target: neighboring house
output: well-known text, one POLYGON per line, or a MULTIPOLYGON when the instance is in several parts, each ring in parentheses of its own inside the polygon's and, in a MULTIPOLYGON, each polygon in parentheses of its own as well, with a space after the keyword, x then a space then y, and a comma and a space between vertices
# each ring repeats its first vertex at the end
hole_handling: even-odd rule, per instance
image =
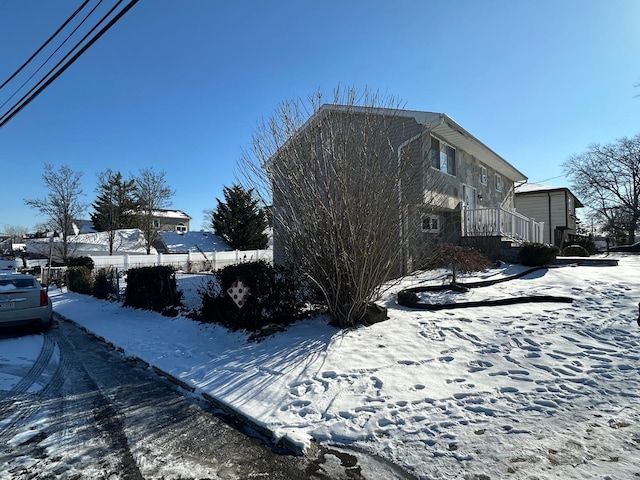
MULTIPOLYGON (((419 191, 402 191, 399 195, 402 199, 402 207, 398 205, 400 218, 407 232, 405 245, 399 246, 403 251, 403 264, 400 268, 406 272, 420 266, 427 245, 439 242, 459 244, 466 237, 494 237, 499 241, 503 238, 518 242, 539 241, 543 227, 514 211, 514 183, 526 181, 527 177, 516 168, 445 114, 419 111, 356 107, 356 114, 388 116, 391 130, 380 134, 388 135, 393 151, 390 155, 389 163, 404 161, 410 165, 412 179, 422 179, 419 191), (437 188, 438 206, 424 199, 434 198, 431 188, 437 188)), ((324 105, 299 131, 311 132, 322 121, 332 121, 330 116, 353 115, 354 108, 336 105, 324 105)), ((274 234, 274 259, 279 260, 277 225, 274 234)), ((274 209, 279 209, 278 199, 274 198, 274 209)), ((390 198, 390 202, 398 203, 398 198, 390 198)))
MULTIPOLYGON (((181 210, 153 210, 153 227, 159 231, 189 232, 189 224, 191 217, 181 210)), ((71 235, 75 234, 96 233, 91 220, 75 220, 72 226, 72 231, 68 232, 71 235)))
POLYGON ((543 221, 545 225, 542 242, 554 245, 561 248, 573 241, 577 229, 576 214, 576 209, 584 206, 567 187, 558 187, 531 183, 525 183, 516 187, 515 204, 518 212, 536 220, 543 221))
POLYGON ((229 251, 234 250, 222 238, 211 232, 200 232, 194 231, 182 233, 166 231, 160 231, 157 240, 153 245, 159 253, 185 253, 229 251))
POLYGON ((163 231, 188 232, 190 229, 189 224, 191 217, 181 210, 153 210, 153 228, 159 231, 163 231))

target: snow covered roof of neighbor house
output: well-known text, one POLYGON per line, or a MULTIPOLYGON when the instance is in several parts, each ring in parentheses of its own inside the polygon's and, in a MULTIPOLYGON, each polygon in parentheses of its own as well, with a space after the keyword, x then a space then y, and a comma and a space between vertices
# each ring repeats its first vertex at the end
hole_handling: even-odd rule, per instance
POLYGON ((205 252, 224 251, 229 251, 233 250, 229 244, 220 237, 211 232, 191 231, 182 233, 173 231, 160 231, 159 235, 162 241, 166 246, 168 253, 177 253, 196 252, 201 251, 205 252))
MULTIPOLYGON (((109 253, 109 232, 95 232, 82 234, 68 236, 69 248, 70 256, 101 255, 109 253)), ((113 246, 113 251, 122 254, 133 254, 146 253, 146 244, 144 235, 140 229, 122 229, 116 231, 113 246)), ((48 256, 51 244, 51 237, 44 238, 28 239, 25 242, 27 251, 30 252, 48 256)), ((61 237, 53 237, 53 241, 54 245, 62 243, 61 237)), ((157 252, 152 248, 152 254, 157 252)))
POLYGON ((153 215, 157 217, 177 218, 192 219, 189 215, 184 212, 180 210, 171 210, 164 209, 160 210, 153 210, 153 215))

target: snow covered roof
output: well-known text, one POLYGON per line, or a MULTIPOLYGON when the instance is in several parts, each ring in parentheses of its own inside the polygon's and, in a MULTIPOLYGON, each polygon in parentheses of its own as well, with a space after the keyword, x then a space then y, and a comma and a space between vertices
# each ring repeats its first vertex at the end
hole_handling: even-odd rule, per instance
POLYGON ((168 210, 164 209, 162 210, 154 210, 153 215, 157 217, 174 218, 181 218, 189 220, 192 218, 184 212, 180 210, 168 210))
POLYGON ((173 231, 162 231, 158 234, 165 245, 168 253, 177 253, 196 252, 201 251, 205 252, 224 251, 229 251, 233 250, 226 241, 211 232, 205 232, 191 231, 182 233, 173 231))
MULTIPOLYGON (((109 232, 96 232, 84 234, 72 235, 68 237, 70 256, 101 255, 109 253, 109 232)), ((146 253, 146 244, 144 235, 140 229, 122 229, 116 231, 113 246, 113 251, 122 254, 142 254, 146 253)), ((51 244, 51 237, 47 238, 27 239, 25 243, 27 252, 37 253, 48 257, 51 244)), ((61 237, 53 237, 54 246, 60 244, 62 241, 61 237)), ((155 249, 152 249, 152 253, 156 253, 155 249)))

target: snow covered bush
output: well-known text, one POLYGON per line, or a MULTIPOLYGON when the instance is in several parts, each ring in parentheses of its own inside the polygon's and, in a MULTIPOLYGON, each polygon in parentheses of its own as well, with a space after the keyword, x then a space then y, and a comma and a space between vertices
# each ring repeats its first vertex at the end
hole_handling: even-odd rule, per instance
POLYGON ((268 324, 288 324, 300 318, 311 297, 311 291, 304 280, 282 266, 273 266, 263 261, 257 261, 228 266, 217 272, 197 290, 202 299, 202 305, 199 315, 200 321, 219 323, 232 330, 244 329, 251 331, 259 330, 268 324))

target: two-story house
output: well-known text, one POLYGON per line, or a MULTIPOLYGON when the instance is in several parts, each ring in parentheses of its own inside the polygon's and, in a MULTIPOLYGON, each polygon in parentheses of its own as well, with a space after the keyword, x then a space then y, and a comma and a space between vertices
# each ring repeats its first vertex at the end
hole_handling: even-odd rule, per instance
POLYGON ((584 206, 579 200, 567 187, 559 187, 530 183, 525 183, 515 187, 515 206, 519 212, 531 218, 545 222, 545 229, 543 234, 542 243, 552 244, 561 248, 571 242, 576 234, 577 223, 576 216, 576 209, 584 206))
POLYGON ((190 231, 189 224, 191 217, 181 210, 172 210, 162 209, 162 210, 153 210, 153 228, 159 231, 173 231, 182 233, 190 231))
MULTIPOLYGON (((394 164, 406 166, 406 180, 399 182, 397 196, 385 200, 396 205, 401 229, 398 248, 403 249, 401 271, 407 272, 422 266, 430 245, 440 242, 459 244, 464 237, 477 236, 503 238, 521 242, 539 240, 542 226, 516 213, 514 206, 514 183, 526 181, 525 175, 444 113, 334 105, 323 105, 298 132, 315 130, 319 131, 334 117, 338 123, 341 116, 349 115, 349 122, 367 122, 367 116, 387 116, 389 121, 379 122, 387 130, 380 133, 388 144, 388 164, 392 169, 394 164)), ((278 259, 278 225, 274 230, 274 258, 278 259)), ((274 196, 274 210, 282 208, 274 196)), ((355 141, 356 135, 350 135, 344 142, 355 141)))

